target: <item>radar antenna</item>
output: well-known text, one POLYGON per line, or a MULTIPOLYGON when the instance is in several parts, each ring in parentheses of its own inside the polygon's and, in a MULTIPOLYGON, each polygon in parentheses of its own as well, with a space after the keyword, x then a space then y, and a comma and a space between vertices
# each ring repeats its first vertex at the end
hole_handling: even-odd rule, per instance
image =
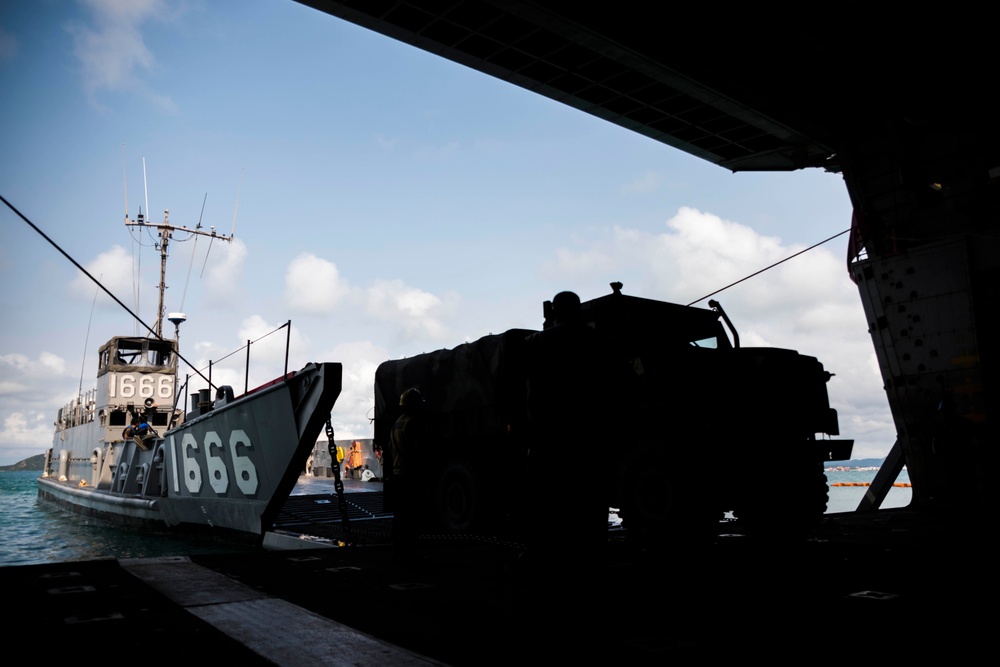
MULTIPOLYGON (((125 223, 127 227, 146 226, 155 226, 158 232, 160 256, 160 282, 158 286, 159 300, 154 329, 154 333, 158 338, 162 338, 162 329, 164 314, 164 297, 166 286, 165 277, 169 243, 174 231, 178 230, 197 235, 209 236, 213 239, 218 238, 230 243, 233 237, 217 234, 213 227, 210 233, 197 228, 191 229, 170 224, 169 219, 169 211, 165 209, 163 223, 152 223, 148 220, 144 221, 140 218, 137 222, 126 219, 125 223)), ((179 325, 175 321, 175 326, 179 325)))

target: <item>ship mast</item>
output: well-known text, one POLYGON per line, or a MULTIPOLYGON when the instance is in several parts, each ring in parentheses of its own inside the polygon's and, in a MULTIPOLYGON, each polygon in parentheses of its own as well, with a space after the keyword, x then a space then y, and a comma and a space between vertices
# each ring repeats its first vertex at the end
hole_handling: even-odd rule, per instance
POLYGON ((137 220, 131 220, 126 216, 125 226, 141 228, 153 227, 157 229, 159 240, 158 246, 160 251, 160 281, 158 285, 158 305, 154 330, 157 337, 162 339, 162 326, 164 314, 164 298, 166 286, 165 277, 169 243, 175 231, 182 231, 194 235, 207 236, 228 242, 232 242, 233 234, 228 236, 216 233, 214 226, 208 231, 201 230, 200 222, 197 228, 189 228, 182 226, 176 226, 169 223, 169 210, 164 210, 163 223, 148 223, 140 213, 137 220))

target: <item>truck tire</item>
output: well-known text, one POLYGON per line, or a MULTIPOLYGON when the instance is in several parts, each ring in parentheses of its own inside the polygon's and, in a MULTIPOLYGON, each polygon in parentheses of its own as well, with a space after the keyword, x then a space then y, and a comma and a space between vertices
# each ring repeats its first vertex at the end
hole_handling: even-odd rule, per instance
POLYGON ((734 514, 746 532, 769 537, 798 537, 808 533, 821 521, 826 511, 828 502, 828 486, 823 464, 806 457, 798 457, 779 467, 777 474, 771 483, 762 485, 746 493, 746 497, 741 500, 734 514))
POLYGON ((435 504, 438 526, 447 533, 467 533, 478 524, 482 513, 481 498, 478 478, 471 466, 464 462, 454 462, 445 466, 436 485, 435 504))
POLYGON ((640 446, 627 458, 623 466, 617 496, 620 500, 619 514, 623 527, 632 538, 651 546, 662 543, 668 538, 689 538, 710 536, 722 513, 715 511, 698 492, 695 484, 690 478, 691 470, 686 466, 672 464, 664 445, 651 445, 640 446))

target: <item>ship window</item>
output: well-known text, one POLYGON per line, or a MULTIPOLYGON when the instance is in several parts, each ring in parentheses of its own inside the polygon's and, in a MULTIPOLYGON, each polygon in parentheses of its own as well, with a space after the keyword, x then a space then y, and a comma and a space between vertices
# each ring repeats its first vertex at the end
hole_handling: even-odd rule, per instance
POLYGON ((109 416, 109 426, 124 426, 127 424, 127 420, 126 411, 112 411, 109 416))
POLYGON ((133 365, 137 364, 142 358, 142 341, 119 340, 116 353, 116 363, 120 364, 133 365))
POLYGON ((709 338, 701 339, 699 340, 691 341, 691 345, 697 347, 707 348, 714 349, 718 348, 718 339, 715 337, 711 337, 709 338))
POLYGON ((171 356, 172 348, 169 342, 153 341, 149 341, 149 346, 147 356, 147 363, 151 365, 160 366, 170 366, 172 362, 171 356))

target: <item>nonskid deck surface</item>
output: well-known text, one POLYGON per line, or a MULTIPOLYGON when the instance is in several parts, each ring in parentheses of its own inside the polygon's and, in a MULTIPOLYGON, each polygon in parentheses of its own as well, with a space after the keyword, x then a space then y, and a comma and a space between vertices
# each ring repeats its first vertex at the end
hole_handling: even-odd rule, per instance
POLYGON ((368 493, 345 493, 343 508, 337 495, 333 494, 303 495, 291 496, 286 500, 282 509, 272 527, 272 531, 282 531, 304 533, 318 537, 333 537, 353 528, 369 531, 385 528, 391 521, 391 515, 384 508, 383 493, 379 491, 368 493))
POLYGON ((285 502, 272 527, 272 532, 323 540, 341 540, 353 533, 377 537, 383 544, 390 538, 391 515, 384 507, 383 486, 381 482, 352 479, 342 479, 344 508, 336 491, 335 479, 331 477, 302 476, 285 502))
POLYGON ((389 544, 199 555, 183 558, 77 562, 0 568, 0 584, 16 610, 10 636, 37 637, 40 630, 71 652, 99 639, 125 659, 154 654, 162 661, 204 659, 224 653, 246 664, 515 664, 526 658, 601 661, 617 664, 647 664, 717 655, 745 659, 776 657, 907 659, 931 652, 959 660, 979 655, 991 635, 992 617, 980 603, 995 600, 998 590, 986 525, 892 510, 866 516, 831 515, 809 539, 754 540, 735 529, 699 545, 673 544, 642 550, 624 540, 609 540, 605 554, 569 550, 565 561, 539 570, 523 568, 514 549, 504 544, 421 542, 421 562, 405 566, 393 563, 389 544))

